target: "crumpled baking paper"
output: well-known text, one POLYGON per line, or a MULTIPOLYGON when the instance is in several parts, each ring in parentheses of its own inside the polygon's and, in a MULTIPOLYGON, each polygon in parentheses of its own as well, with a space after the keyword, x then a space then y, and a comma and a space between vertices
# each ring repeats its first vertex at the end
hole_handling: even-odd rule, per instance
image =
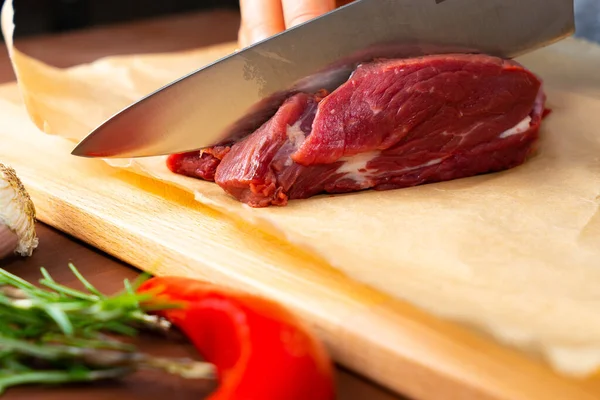
MULTIPOLYGON (((600 47, 571 38, 517 59, 543 79, 553 113, 542 124, 540 150, 524 165, 504 172, 405 189, 382 192, 366 192, 293 201, 285 208, 252 209, 230 198, 215 184, 175 175, 166 169, 164 157, 107 162, 191 191, 200 202, 286 238, 291 243, 315 253, 352 278, 418 306, 434 314, 481 329, 502 342, 544 356, 557 371, 582 376, 594 373, 600 366, 600 47)), ((105 119, 132 102, 171 81, 235 50, 233 43, 181 53, 112 57, 68 69, 57 69, 22 54, 12 46, 13 21, 12 2, 6 0, 2 14, 2 28, 18 79, 20 93, 31 118, 41 131, 71 140, 79 140, 105 119)))

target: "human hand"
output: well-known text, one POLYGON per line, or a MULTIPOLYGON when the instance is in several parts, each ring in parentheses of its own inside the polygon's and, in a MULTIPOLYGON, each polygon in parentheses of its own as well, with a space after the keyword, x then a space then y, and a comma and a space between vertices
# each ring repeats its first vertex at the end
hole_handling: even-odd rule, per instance
POLYGON ((245 47, 267 38, 278 33, 335 9, 336 5, 336 0, 240 0, 241 23, 238 35, 238 42, 240 47, 245 47))

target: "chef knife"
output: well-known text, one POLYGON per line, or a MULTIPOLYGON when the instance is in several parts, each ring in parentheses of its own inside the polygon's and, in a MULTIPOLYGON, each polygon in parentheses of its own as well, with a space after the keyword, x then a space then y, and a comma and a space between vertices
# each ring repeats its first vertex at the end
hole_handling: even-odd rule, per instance
POLYGON ((110 158, 156 156, 195 150, 230 141, 250 133, 271 116, 287 95, 296 91, 332 90, 346 80, 358 63, 381 57, 402 57, 455 52, 480 52, 507 58, 512 58, 563 39, 574 32, 574 0, 357 0, 351 3, 225 57, 169 84, 120 111, 99 126, 78 144, 72 153, 77 156, 110 158))

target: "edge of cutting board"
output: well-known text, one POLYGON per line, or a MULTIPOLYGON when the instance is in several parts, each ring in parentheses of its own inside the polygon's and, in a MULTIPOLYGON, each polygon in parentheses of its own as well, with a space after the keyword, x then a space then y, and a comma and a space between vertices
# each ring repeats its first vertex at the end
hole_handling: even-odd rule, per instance
POLYGON ((111 168, 99 160, 84 159, 70 156, 71 143, 39 132, 28 119, 22 106, 13 102, 18 97, 10 95, 11 87, 6 85, 2 90, 6 100, 0 99, 0 141, 0 161, 14 167, 35 202, 39 220, 92 245, 138 268, 159 275, 168 273, 201 278, 264 295, 289 307, 314 328, 337 362, 392 390, 419 400, 464 399, 516 400, 533 399, 553 400, 600 399, 600 379, 577 380, 557 375, 544 363, 461 326, 435 318, 402 301, 392 299, 345 277, 322 261, 252 227, 230 219, 194 201, 192 195, 141 176, 111 168))

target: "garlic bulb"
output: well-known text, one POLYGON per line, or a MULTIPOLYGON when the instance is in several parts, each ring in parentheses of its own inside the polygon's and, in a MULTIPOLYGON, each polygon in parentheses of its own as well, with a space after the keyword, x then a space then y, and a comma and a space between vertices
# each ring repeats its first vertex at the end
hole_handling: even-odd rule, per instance
POLYGON ((38 244, 38 240, 35 230, 35 224, 36 214, 34 205, 24 187, 13 169, 0 163, 0 259, 12 254, 18 254, 22 256, 30 256, 38 244))

